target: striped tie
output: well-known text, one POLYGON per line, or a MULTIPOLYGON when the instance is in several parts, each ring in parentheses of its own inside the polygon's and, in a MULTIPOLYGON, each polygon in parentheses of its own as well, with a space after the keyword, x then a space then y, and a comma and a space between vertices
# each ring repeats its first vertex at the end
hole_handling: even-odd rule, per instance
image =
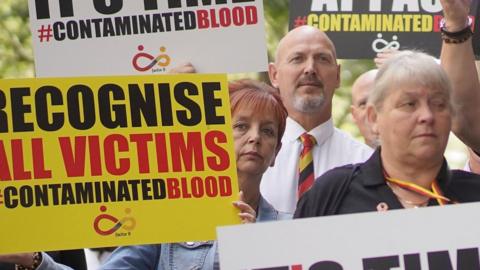
POLYGON ((305 133, 300 136, 300 139, 303 145, 303 148, 300 155, 299 166, 298 194, 299 199, 312 185, 314 181, 314 166, 313 161, 312 150, 316 142, 315 138, 311 135, 307 133, 305 133))

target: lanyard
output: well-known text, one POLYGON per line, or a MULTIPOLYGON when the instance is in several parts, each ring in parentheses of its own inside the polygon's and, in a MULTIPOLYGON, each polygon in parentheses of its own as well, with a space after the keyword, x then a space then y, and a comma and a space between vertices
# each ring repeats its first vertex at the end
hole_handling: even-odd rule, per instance
POLYGON ((417 193, 430 198, 436 199, 439 205, 444 205, 449 203, 450 201, 451 200, 444 196, 440 188, 436 179, 432 182, 431 187, 431 191, 413 183, 397 179, 390 177, 384 170, 384 175, 387 181, 395 184, 400 187, 417 193))

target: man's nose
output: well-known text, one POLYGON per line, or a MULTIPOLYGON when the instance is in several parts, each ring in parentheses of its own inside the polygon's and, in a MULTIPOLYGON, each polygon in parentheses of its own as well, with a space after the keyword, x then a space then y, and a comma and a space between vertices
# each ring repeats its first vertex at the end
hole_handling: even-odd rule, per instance
POLYGON ((308 59, 305 64, 304 73, 307 74, 316 74, 315 62, 314 59, 308 59))

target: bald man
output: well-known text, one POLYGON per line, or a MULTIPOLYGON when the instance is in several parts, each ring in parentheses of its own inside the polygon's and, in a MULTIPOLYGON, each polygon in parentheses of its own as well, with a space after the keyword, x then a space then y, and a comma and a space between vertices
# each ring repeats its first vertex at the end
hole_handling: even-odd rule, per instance
POLYGON ((366 106, 369 93, 373 88, 376 75, 378 71, 377 69, 373 69, 362 74, 357 78, 352 86, 352 100, 351 111, 352 117, 359 130, 361 134, 364 138, 366 144, 373 148, 378 147, 378 142, 377 135, 374 134, 367 121, 366 112, 366 106))
POLYGON ((304 188, 303 179, 299 182, 299 157, 304 145, 300 139, 301 135, 306 133, 314 137, 315 143, 309 152, 313 157, 313 161, 302 169, 312 166, 314 178, 318 177, 328 170, 338 166, 365 161, 372 154, 372 149, 354 139, 345 133, 335 128, 332 121, 332 100, 335 90, 340 86, 340 66, 337 62, 335 46, 327 35, 316 28, 308 26, 302 26, 292 30, 280 41, 277 48, 275 61, 269 64, 269 75, 272 85, 278 89, 289 115, 287 119, 286 130, 282 140, 282 147, 273 166, 268 169, 261 182, 261 191, 263 196, 279 211, 293 214, 300 192, 299 187, 304 188))

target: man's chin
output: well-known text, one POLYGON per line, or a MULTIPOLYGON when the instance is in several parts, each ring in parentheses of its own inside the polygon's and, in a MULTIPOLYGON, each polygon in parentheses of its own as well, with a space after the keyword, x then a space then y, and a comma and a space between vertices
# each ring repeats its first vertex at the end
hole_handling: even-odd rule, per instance
POLYGON ((322 108, 322 104, 323 105, 325 100, 324 100, 323 96, 317 96, 313 97, 308 97, 296 98, 294 102, 294 108, 298 110, 299 111, 306 113, 313 112, 317 111, 322 108))
POLYGON ((415 153, 415 155, 419 161, 422 160, 426 162, 427 161, 431 162, 436 160, 439 161, 443 160, 444 151, 441 151, 441 147, 437 145, 438 146, 432 147, 434 146, 428 147, 418 147, 414 153, 415 153))

